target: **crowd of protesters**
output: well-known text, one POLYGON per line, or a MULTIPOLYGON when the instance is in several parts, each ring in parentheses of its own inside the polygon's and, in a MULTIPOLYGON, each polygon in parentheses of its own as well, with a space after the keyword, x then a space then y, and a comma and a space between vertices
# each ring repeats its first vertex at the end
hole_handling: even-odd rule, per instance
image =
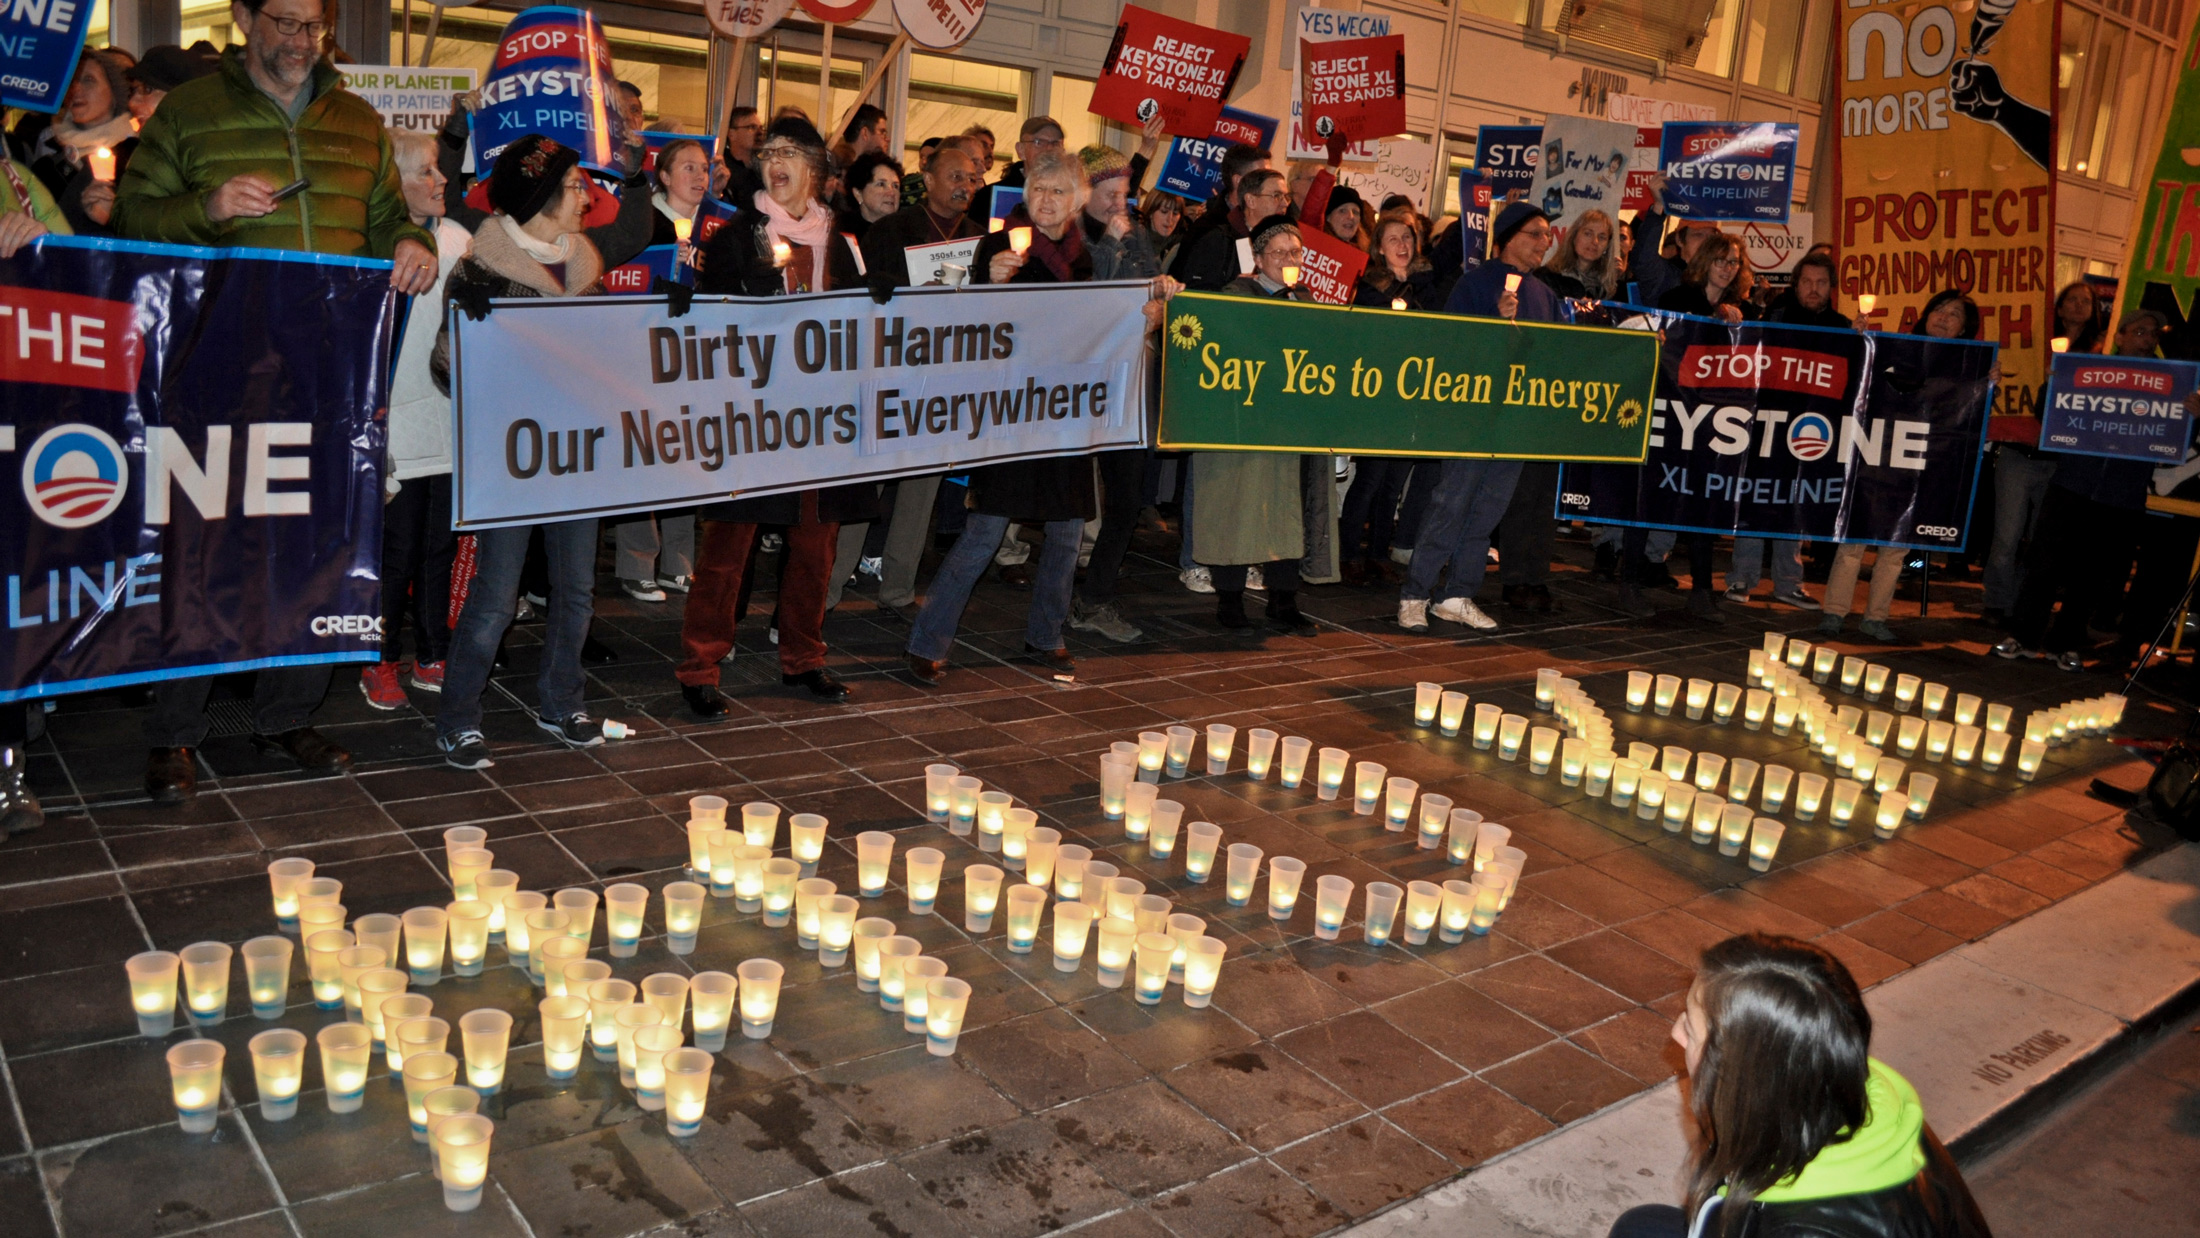
MULTIPOLYGON (((462 171, 474 99, 458 99, 441 134, 392 134, 329 64, 323 0, 246 0, 241 46, 87 51, 62 109, 14 127, 0 201, 0 258, 50 232, 388 258, 397 291, 479 318, 500 298, 599 295, 605 274, 654 245, 674 245, 686 278, 658 285, 676 315, 694 294, 760 297, 858 288, 883 301, 913 282, 911 247, 977 239, 970 284, 1146 280, 1150 350, 1176 290, 1295 300, 1311 230, 1369 254, 1353 303, 1371 310, 1559 323, 1595 300, 1712 318, 1849 330, 1827 246, 1806 253, 1777 297, 1753 275, 1737 238, 1665 216, 1662 179, 1631 221, 1592 211, 1565 228, 1517 195, 1494 205, 1486 257, 1463 253, 1461 228, 1399 195, 1374 204, 1319 164, 1285 164, 1249 145, 1225 152, 1215 194, 1200 202, 1143 187, 1163 134, 1156 120, 1131 155, 1102 144, 1071 151, 1055 118, 1028 117, 1003 152, 985 127, 924 139, 906 164, 891 147, 891 117, 866 103, 833 135, 796 109, 733 109, 716 151, 689 139, 646 151, 641 91, 622 84, 620 175, 591 174, 575 151, 539 134, 519 138, 476 176, 462 171), (995 184, 1022 191, 1005 221, 992 212, 995 184), (995 222, 1031 235, 1020 251, 995 222)), ((1136 530, 1175 535, 1180 585, 1213 598, 1220 631, 1314 632, 1299 600, 1307 586, 1394 591, 1402 629, 1499 627, 1478 596, 1495 558, 1503 613, 1549 615, 1558 465, 1538 461, 1353 459, 1308 455, 1129 449, 734 500, 612 521, 563 521, 477 534, 466 551, 450 527, 452 457, 447 314, 413 313, 398 344, 391 400, 383 575, 384 658, 359 678, 369 704, 395 710, 415 691, 438 695, 437 743, 455 767, 490 766, 482 702, 510 625, 533 614, 545 621, 534 717, 544 732, 575 748, 603 742, 584 700, 585 667, 617 656, 590 631, 606 533, 617 590, 643 606, 686 594, 676 685, 697 719, 727 715, 720 679, 760 571, 777 572, 768 631, 787 687, 831 703, 852 693, 827 667, 825 619, 866 578, 880 614, 906 624, 905 670, 923 685, 943 683, 965 607, 988 572, 1029 593, 1022 656, 1054 680, 1077 677, 1067 629, 1126 644, 1145 635, 1117 587, 1136 530), (951 541, 928 582, 919 573, 937 538, 951 541)), ((2093 628, 2111 626, 2110 664, 2127 663, 2179 600, 2194 553, 2193 522, 2145 519, 2146 494, 2200 490, 2200 464, 2169 470, 2000 443, 1993 449, 1981 619, 2007 628, 1995 652, 2083 669, 2093 628)), ((1689 616, 1712 623, 1771 576, 1771 604, 1820 613, 1819 632, 1840 635, 1872 553, 1860 634, 1892 642, 1891 607, 1904 576, 1969 566, 1866 544, 1813 545, 1827 584, 1812 598, 1798 541, 1738 537, 1720 589, 1714 535, 1604 526, 1590 531, 1616 609, 1647 617, 1674 552, 1686 555, 1689 616)), ((310 725, 332 675, 314 665, 260 672, 251 705, 253 743, 313 770, 345 770, 350 755, 310 725)), ((147 718, 147 793, 171 804, 193 796, 209 680, 163 682, 147 718)), ((37 807, 20 781, 26 710, 0 709, 0 828, 35 823, 37 807)), ((2052 306, 2070 352, 2101 351, 2103 314, 2087 284, 2073 284, 2052 306)), ((1979 307, 1952 288, 1931 299, 1913 330, 1934 338, 1978 339, 1979 307)), ((2157 355, 2167 323, 2140 311, 2107 342, 2121 355, 2157 355)))

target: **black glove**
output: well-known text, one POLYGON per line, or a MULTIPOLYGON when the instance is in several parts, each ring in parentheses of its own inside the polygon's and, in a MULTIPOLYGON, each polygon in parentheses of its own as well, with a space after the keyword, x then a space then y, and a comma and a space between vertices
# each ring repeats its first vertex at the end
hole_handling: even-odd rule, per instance
POLYGON ((485 284, 469 281, 450 283, 448 290, 449 303, 458 308, 472 321, 484 321, 491 311, 489 288, 485 284))
POLYGON ((675 319, 686 315, 690 310, 694 289, 690 286, 658 277, 653 279, 650 289, 651 295, 664 295, 667 300, 667 316, 675 319))
POLYGON ((874 275, 869 282, 869 291, 875 303, 885 305, 891 300, 895 289, 893 284, 882 275, 874 275))

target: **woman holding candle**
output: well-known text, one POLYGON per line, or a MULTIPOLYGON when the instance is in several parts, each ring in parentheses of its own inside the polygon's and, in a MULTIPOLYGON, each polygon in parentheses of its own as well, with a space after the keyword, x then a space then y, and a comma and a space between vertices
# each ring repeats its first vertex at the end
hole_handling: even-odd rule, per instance
MULTIPOLYGON (((905 650, 910 671, 924 684, 938 684, 965 606, 1012 520, 1043 524, 1045 541, 1033 579, 1022 656, 1059 682, 1073 682, 1077 668, 1064 639, 1084 522, 1099 515, 1092 460, 1084 455, 989 464, 972 470, 965 527, 933 579, 905 650)), ((1090 182, 1083 162, 1059 151, 1040 150, 1025 165, 1024 203, 1008 218, 1008 226, 981 239, 971 262, 973 284, 1046 284, 1090 281, 1094 276, 1095 249, 1079 219, 1090 182)), ((1159 327, 1161 300, 1147 302, 1148 327, 1159 327)), ((1156 280, 1155 297, 1166 296, 1170 286, 1156 280)))
POLYGON ((1928 1128, 1916 1090, 1896 1072, 1868 1055, 1872 1022, 1854 980, 1840 961, 1812 943, 1754 932, 1710 947, 1671 1034, 1683 1051, 1690 1080, 1689 1106, 1699 1132, 1688 1175, 1688 1208, 1646 1204, 1623 1213, 1610 1231, 1612 1238, 1656 1238, 1814 1235, 1955 1236, 1989 1232, 1952 1159, 1928 1128))
MULTIPOLYGON (((685 657, 676 671, 688 708, 704 720, 724 718, 729 704, 719 692, 720 660, 732 652, 737 608, 761 526, 782 526, 785 548, 775 621, 782 682, 824 701, 845 701, 849 689, 824 668, 823 616, 840 523, 872 520, 881 514, 877 484, 862 483, 704 506, 695 575, 681 634, 685 657)), ((862 287, 861 260, 853 240, 834 231, 831 212, 818 197, 827 178, 826 146, 814 127, 796 115, 774 120, 756 153, 765 185, 737 218, 706 241, 698 291, 756 297, 791 295, 862 287)))
MULTIPOLYGON (((1356 456, 1354 478, 1345 496, 1339 516, 1339 556, 1341 579, 1346 585, 1397 584, 1403 573, 1390 556, 1399 502, 1417 463, 1409 458, 1356 456)), ((1373 228, 1374 258, 1357 284, 1354 305, 1397 310, 1440 310, 1435 269, 1422 254, 1414 217, 1409 211, 1391 211, 1380 217, 1373 228)))
POLYGON ((129 111, 128 62, 110 50, 85 50, 62 108, 45 135, 52 149, 31 163, 31 169, 49 189, 73 232, 82 235, 107 235, 115 197, 115 188, 138 144, 136 124, 129 111))

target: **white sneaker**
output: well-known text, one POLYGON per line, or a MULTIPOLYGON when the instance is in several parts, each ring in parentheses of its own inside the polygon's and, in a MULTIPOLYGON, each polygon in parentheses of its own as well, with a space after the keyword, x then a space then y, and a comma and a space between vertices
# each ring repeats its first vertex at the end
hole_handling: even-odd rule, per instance
POLYGON ((1397 620, 1400 627, 1408 631, 1417 632, 1424 632, 1428 630, 1428 602, 1424 599, 1400 599, 1397 620))
POLYGON ((1431 611, 1434 617, 1480 630, 1493 630, 1499 624, 1484 612, 1471 600, 1461 597, 1455 597, 1438 602, 1431 611))
POLYGON ((1215 592, 1209 567, 1196 565, 1180 572, 1179 576, 1180 582, 1190 591, 1196 594, 1211 594, 1215 592))
POLYGON ((1259 566, 1249 566, 1247 570, 1245 588, 1250 591, 1265 591, 1263 569, 1259 566))
POLYGON ((1389 556, 1393 562, 1403 566, 1409 566, 1411 562, 1413 551, 1411 547, 1394 547, 1389 550, 1389 556))

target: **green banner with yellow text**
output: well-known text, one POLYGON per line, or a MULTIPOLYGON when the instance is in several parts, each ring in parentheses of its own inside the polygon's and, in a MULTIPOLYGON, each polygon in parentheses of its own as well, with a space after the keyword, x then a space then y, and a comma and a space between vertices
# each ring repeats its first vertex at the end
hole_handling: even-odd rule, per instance
POLYGON ((2169 357, 2200 360, 2200 23, 2187 36, 2183 57, 2177 67, 2174 91, 2157 162, 2143 196, 2140 219, 2121 283, 2123 316, 2143 308, 2161 313, 2171 328, 2162 339, 2163 350, 2169 357))
POLYGON ((1165 449, 1253 450, 1370 455, 1485 457, 1639 464, 1645 456, 1659 340, 1655 333, 1187 293, 1171 300, 1167 319, 1158 446, 1165 449))

